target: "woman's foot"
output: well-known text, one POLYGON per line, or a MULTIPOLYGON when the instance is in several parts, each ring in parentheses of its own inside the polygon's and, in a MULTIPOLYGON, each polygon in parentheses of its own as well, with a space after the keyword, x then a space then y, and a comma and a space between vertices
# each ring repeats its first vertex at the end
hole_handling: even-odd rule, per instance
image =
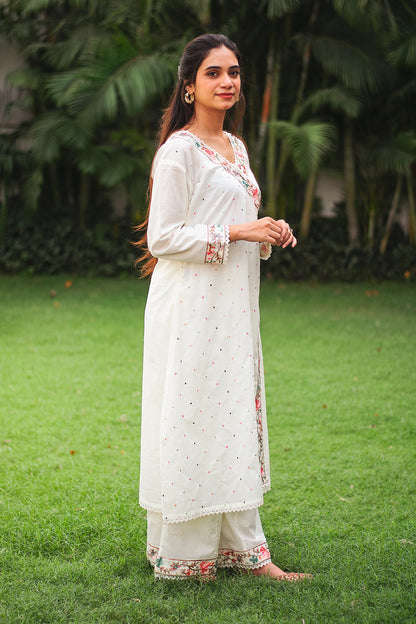
POLYGON ((287 573, 271 562, 259 568, 254 569, 251 571, 253 575, 260 576, 266 576, 280 580, 293 581, 297 581, 302 580, 313 577, 309 574, 299 573, 287 573))

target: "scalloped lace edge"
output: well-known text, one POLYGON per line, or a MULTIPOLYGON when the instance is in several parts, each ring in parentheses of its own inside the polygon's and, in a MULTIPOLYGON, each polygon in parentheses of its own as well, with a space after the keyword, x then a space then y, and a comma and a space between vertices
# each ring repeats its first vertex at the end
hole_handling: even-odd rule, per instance
POLYGON ((230 241, 230 227, 229 225, 225 225, 224 233, 225 235, 224 245, 225 244, 223 259, 223 264, 227 263, 228 258, 230 241))
MULTIPOLYGON (((224 505, 209 509, 203 512, 196 512, 185 517, 180 517, 173 520, 163 516, 163 521, 169 524, 174 524, 196 519, 196 518, 225 513, 229 513, 255 509, 263 505, 263 500, 247 505, 224 505)), ((162 508, 155 505, 149 505, 140 501, 140 506, 147 511, 164 514, 162 508)), ((263 485, 263 493, 265 493, 271 489, 270 482, 263 485)))
POLYGON ((247 571, 258 569, 272 562, 271 557, 270 557, 258 563, 250 566, 248 566, 237 563, 230 563, 218 564, 218 568, 236 568, 247 571))

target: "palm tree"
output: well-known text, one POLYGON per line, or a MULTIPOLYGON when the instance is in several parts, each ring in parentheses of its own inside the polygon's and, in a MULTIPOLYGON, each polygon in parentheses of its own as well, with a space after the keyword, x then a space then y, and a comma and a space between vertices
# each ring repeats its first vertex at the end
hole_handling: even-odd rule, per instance
POLYGON ((19 134, 29 139, 35 163, 44 180, 44 195, 51 189, 54 210, 60 206, 77 207, 79 226, 85 227, 87 206, 91 206, 91 193, 96 194, 103 187, 113 187, 122 184, 127 188, 131 203, 138 211, 137 199, 140 182, 148 173, 153 132, 147 132, 148 117, 142 114, 173 81, 176 71, 170 46, 161 54, 152 36, 143 37, 153 16, 158 19, 157 12, 149 10, 149 3, 126 2, 120 7, 111 2, 98 3, 91 0, 82 8, 76 0, 71 0, 64 6, 52 0, 22 2, 8 2, 7 20, 12 38, 17 33, 28 64, 27 68, 9 74, 9 82, 26 94, 25 102, 34 115, 32 123, 20 127, 19 134))
POLYGON ((296 171, 301 179, 307 179, 302 215, 300 223, 300 235, 304 240, 308 237, 310 225, 315 187, 319 168, 325 155, 334 148, 336 137, 336 128, 333 124, 325 123, 314 120, 309 120, 303 124, 297 125, 292 122, 279 121, 271 123, 279 133, 285 142, 287 153, 291 159, 296 171))
MULTIPOLYGON (((405 154, 412 154, 413 144, 410 139, 416 130, 414 112, 414 98, 416 91, 416 80, 414 72, 416 65, 416 10, 402 1, 396 15, 391 16, 392 30, 390 37, 386 38, 387 58, 398 71, 398 79, 395 86, 395 92, 390 96, 387 109, 390 113, 399 106, 401 111, 400 120, 403 131, 396 139, 400 147, 404 147, 405 154), (411 131, 407 131, 410 127, 411 131)), ((404 174, 407 185, 409 238, 412 243, 416 245, 416 205, 414 187, 414 175, 412 175, 411 165, 414 165, 414 159, 410 162, 404 163, 400 173, 404 174)), ((380 249, 384 249, 384 238, 383 245, 380 249)), ((396 160, 395 165, 399 165, 396 160)))
MULTIPOLYGON (((412 195, 411 185, 409 189, 409 179, 411 182, 411 168, 416 160, 416 133, 409 131, 403 132, 395 136, 379 148, 377 156, 377 162, 379 169, 382 173, 390 173, 396 176, 396 181, 395 188, 383 236, 382 237, 379 249, 381 255, 385 254, 392 226, 399 206, 403 183, 404 178, 408 183, 408 206, 410 207, 414 199, 412 195)), ((409 232, 412 242, 415 242, 412 236, 413 233, 409 227, 409 232)))

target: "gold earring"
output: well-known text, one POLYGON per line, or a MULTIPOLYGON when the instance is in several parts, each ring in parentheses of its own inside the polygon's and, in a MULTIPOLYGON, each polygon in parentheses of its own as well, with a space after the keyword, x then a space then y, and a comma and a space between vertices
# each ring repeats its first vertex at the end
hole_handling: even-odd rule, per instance
POLYGON ((184 98, 187 104, 191 104, 193 103, 195 98, 194 93, 190 93, 187 91, 185 91, 184 98))

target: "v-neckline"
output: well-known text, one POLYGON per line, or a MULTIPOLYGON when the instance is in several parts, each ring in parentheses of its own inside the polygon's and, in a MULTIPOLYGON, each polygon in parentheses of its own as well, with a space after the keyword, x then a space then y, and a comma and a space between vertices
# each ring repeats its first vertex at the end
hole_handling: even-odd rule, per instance
POLYGON ((217 158, 223 159, 225 161, 229 164, 233 166, 237 166, 237 157, 235 149, 234 143, 231 138, 231 136, 228 132, 224 131, 223 132, 226 136, 229 142, 233 155, 233 162, 219 152, 213 147, 207 143, 201 138, 197 135, 189 130, 185 129, 181 132, 186 132, 199 142, 206 148, 210 150, 216 154, 217 158))
POLYGON ((224 131, 230 142, 233 151, 235 162, 233 163, 207 144, 195 134, 188 130, 183 129, 175 132, 171 136, 181 136, 186 140, 193 144, 207 156, 210 160, 219 164, 230 174, 236 177, 253 199, 258 211, 261 204, 261 193, 257 184, 253 181, 253 177, 249 175, 248 169, 249 165, 246 162, 238 141, 232 134, 224 131))

